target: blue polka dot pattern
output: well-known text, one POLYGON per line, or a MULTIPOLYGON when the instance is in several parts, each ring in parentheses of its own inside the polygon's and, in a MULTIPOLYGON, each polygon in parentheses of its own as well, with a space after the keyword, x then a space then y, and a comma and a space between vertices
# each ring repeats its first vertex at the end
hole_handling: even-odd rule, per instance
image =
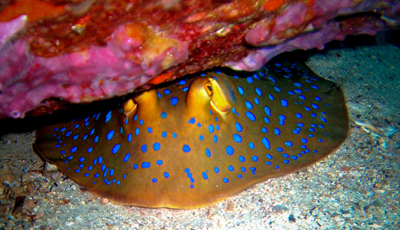
POLYGON ((292 172, 323 158, 338 147, 346 137, 348 126, 348 120, 343 96, 339 88, 332 88, 333 83, 317 77, 299 63, 291 63, 274 61, 260 70, 252 73, 241 72, 231 77, 222 71, 197 74, 192 78, 183 78, 155 87, 142 97, 121 99, 118 106, 112 105, 82 118, 46 127, 38 131, 36 144, 38 149, 46 159, 61 159, 56 163, 62 172, 89 190, 121 203, 150 207, 196 208, 224 198, 244 189, 248 186, 264 179, 292 172), (138 106, 131 110, 131 102, 138 106))

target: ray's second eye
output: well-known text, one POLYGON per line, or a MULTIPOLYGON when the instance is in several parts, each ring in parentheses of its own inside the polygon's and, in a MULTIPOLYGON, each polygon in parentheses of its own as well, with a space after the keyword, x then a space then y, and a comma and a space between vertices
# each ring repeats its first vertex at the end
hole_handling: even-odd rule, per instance
POLYGON ((138 94, 134 95, 133 99, 135 103, 136 102, 137 103, 141 95, 142 94, 138 94))
POLYGON ((206 91, 208 95, 208 96, 212 96, 213 95, 213 91, 212 84, 211 83, 207 83, 205 86, 206 91))

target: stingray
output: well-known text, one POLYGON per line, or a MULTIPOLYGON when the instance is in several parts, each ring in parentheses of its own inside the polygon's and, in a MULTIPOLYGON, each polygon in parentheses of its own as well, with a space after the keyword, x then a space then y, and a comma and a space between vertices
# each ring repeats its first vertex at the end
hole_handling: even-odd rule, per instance
POLYGON ((160 86, 125 99, 117 108, 95 113, 89 116, 46 126, 38 130, 35 145, 40 154, 47 160, 55 164, 65 175, 97 196, 107 198, 119 204, 147 207, 162 207, 188 209, 208 206, 244 190, 252 185, 268 179, 292 173, 320 161, 336 150, 347 137, 349 122, 344 96, 339 86, 316 75, 305 64, 276 61, 272 62, 255 72, 216 71, 202 73, 193 77, 160 86))

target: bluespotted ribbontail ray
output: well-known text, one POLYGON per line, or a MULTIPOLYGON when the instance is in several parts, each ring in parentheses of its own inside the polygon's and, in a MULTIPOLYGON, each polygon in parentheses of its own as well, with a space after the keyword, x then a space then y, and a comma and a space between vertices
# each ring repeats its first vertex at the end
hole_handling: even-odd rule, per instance
POLYGON ((347 137, 348 127, 348 116, 342 91, 336 84, 318 77, 305 65, 297 63, 273 62, 258 71, 249 73, 228 71, 229 75, 220 71, 204 73, 194 77, 155 88, 128 99, 117 109, 93 114, 84 118, 44 127, 37 132, 36 148, 45 159, 56 164, 64 174, 94 194, 120 204, 148 207, 163 207, 188 209, 207 206, 237 193, 256 183, 272 178, 292 173, 319 161, 337 149, 347 137))

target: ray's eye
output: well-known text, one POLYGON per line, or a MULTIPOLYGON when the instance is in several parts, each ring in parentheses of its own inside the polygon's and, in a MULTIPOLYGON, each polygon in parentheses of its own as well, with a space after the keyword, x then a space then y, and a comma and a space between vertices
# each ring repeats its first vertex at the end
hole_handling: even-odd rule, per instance
POLYGON ((208 95, 208 96, 212 96, 213 94, 213 90, 212 85, 209 81, 205 86, 205 89, 208 95))
POLYGON ((130 99, 124 103, 124 110, 123 110, 126 116, 128 116, 136 111, 137 105, 132 99, 130 99))
POLYGON ((142 94, 135 94, 133 98, 134 102, 137 103, 141 95, 142 94))

